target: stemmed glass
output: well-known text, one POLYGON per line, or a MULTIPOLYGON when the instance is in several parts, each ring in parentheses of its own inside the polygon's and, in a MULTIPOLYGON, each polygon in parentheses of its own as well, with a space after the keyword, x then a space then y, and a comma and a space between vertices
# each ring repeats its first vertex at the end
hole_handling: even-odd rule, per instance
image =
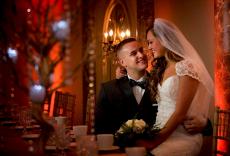
POLYGON ((77 142, 76 153, 77 155, 92 156, 97 156, 98 154, 98 148, 95 135, 87 135, 83 136, 79 136, 77 142))
POLYGON ((66 131, 65 125, 58 125, 55 130, 56 135, 55 139, 56 137, 56 147, 58 152, 60 156, 64 156, 66 155, 65 150, 68 146, 71 140, 71 138, 68 132, 69 131, 66 131))
POLYGON ((30 124, 31 120, 31 115, 29 110, 27 109, 22 109, 19 114, 19 121, 20 125, 24 126, 23 127, 23 134, 26 134, 27 133, 27 129, 30 124))
POLYGON ((16 122, 18 120, 19 112, 19 105, 17 104, 12 104, 10 111, 10 115, 12 119, 12 120, 16 122))

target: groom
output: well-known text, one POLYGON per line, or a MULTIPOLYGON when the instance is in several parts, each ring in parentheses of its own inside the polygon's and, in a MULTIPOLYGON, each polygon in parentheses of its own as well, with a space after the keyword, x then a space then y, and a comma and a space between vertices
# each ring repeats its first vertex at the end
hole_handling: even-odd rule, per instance
MULTIPOLYGON (((130 119, 135 118, 143 119, 147 123, 150 125, 154 124, 156 116, 157 110, 156 101, 151 99, 149 91, 145 86, 147 85, 145 81, 149 75, 146 70, 148 62, 147 61, 147 57, 144 53, 143 48, 138 41, 134 38, 129 38, 120 42, 117 47, 116 50, 120 63, 127 71, 127 76, 122 77, 119 79, 112 80, 102 84, 101 86, 101 90, 98 97, 95 112, 95 133, 110 133, 114 134, 120 127, 123 123, 130 119)), ((201 126, 199 122, 194 124, 202 130, 205 126, 205 124, 201 124, 201 126)))
POLYGON ((96 108, 95 113, 95 133, 115 133, 120 127, 123 123, 130 119, 137 118, 145 120, 149 124, 154 124, 157 111, 157 107, 152 104, 157 102, 151 100, 147 88, 145 90, 146 83, 145 81, 148 75, 146 71, 147 65, 147 57, 144 53, 143 48, 134 38, 129 38, 124 40, 119 43, 116 49, 117 55, 119 59, 121 65, 126 68, 127 72, 127 76, 107 82, 101 85, 101 90, 97 100, 96 108))

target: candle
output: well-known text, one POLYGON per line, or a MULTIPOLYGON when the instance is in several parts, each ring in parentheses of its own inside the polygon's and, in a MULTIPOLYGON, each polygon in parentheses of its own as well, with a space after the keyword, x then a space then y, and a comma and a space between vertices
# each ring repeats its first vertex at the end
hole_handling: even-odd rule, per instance
POLYGON ((110 29, 109 34, 110 37, 114 36, 113 35, 113 31, 114 30, 110 29))
POLYGON ((109 41, 113 41, 113 31, 114 30, 110 29, 109 34, 109 41))
POLYGON ((129 37, 130 37, 130 30, 128 28, 126 31, 126 36, 129 37))
POLYGON ((107 42, 108 32, 105 32, 104 35, 105 38, 105 42, 107 42))
POLYGON ((124 31, 123 30, 120 34, 121 40, 123 40, 125 36, 126 35, 124 31))

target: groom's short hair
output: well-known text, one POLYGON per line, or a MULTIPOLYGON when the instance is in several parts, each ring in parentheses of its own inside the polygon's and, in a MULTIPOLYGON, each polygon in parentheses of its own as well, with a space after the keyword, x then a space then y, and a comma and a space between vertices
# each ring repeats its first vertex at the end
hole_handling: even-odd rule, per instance
POLYGON ((121 50, 125 44, 135 41, 138 41, 134 38, 127 38, 123 40, 118 44, 117 45, 115 49, 116 54, 118 55, 118 54, 121 50))

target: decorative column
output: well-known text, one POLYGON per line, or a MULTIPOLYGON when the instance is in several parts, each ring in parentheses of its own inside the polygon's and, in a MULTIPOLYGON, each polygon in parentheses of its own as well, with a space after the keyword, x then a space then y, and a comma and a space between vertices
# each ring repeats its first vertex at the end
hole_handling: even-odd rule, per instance
POLYGON ((215 96, 216 101, 216 105, 223 109, 230 109, 230 6, 230 0, 215 0, 215 30, 216 44, 215 65, 215 83, 216 89, 215 87, 216 94, 216 98, 215 96))
MULTIPOLYGON (((137 24, 137 39, 145 43, 146 33, 146 29, 151 26, 153 25, 154 17, 154 1, 152 0, 137 0, 137 24)), ((150 71, 152 68, 151 62, 153 58, 152 56, 152 52, 150 51, 146 51, 146 53, 148 57, 148 66, 147 70, 150 71)), ((143 44, 146 46, 145 48, 147 49, 147 45, 143 44)))
POLYGON ((87 103, 85 104, 83 109, 85 120, 85 124, 88 125, 88 129, 89 133, 94 133, 94 114, 96 99, 96 93, 95 89, 96 85, 96 65, 95 61, 96 47, 96 37, 94 31, 95 25, 95 21, 93 13, 93 11, 88 11, 95 5, 93 1, 92 0, 88 0, 83 2, 84 10, 83 8, 84 13, 84 17, 82 18, 86 19, 83 22, 84 32, 85 36, 84 34, 83 42, 87 44, 83 47, 85 55, 88 57, 88 60, 84 67, 84 71, 83 75, 84 83, 83 93, 86 98, 85 100, 84 98, 84 104, 87 103))
POLYGON ((137 25, 138 32, 137 37, 138 39, 142 40, 146 38, 146 30, 149 26, 153 25, 154 17, 154 1, 152 0, 137 0, 137 20, 138 24, 137 25))
MULTIPOLYGON (((216 93, 215 97, 216 101, 215 100, 215 105, 220 107, 222 109, 230 109, 230 0, 215 0, 215 32, 216 42, 215 63, 215 89, 216 93)), ((229 151, 230 149, 230 144, 221 140, 218 140, 218 146, 217 148, 222 150, 225 151, 229 151)))

